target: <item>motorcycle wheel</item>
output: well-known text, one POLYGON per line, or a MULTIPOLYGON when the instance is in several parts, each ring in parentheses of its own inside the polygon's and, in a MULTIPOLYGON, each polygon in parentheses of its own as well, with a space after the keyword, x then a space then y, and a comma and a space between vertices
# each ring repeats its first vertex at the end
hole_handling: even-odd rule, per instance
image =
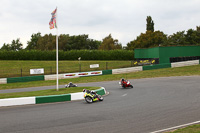
POLYGON ((91 97, 86 97, 85 100, 87 103, 92 103, 93 101, 91 97))
POLYGON ((103 97, 99 96, 99 101, 103 101, 103 97))
POLYGON ((125 88, 127 87, 123 84, 123 86, 121 87, 125 88))
POLYGON ((133 85, 130 85, 131 88, 133 88, 133 85))

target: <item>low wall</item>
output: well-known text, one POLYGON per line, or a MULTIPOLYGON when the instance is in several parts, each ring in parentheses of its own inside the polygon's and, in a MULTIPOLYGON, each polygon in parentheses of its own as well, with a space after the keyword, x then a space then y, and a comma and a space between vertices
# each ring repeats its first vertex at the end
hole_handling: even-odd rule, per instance
POLYGON ((24 97, 20 98, 12 98, 4 99, 0 99, 0 107, 5 106, 9 106, 20 105, 35 104, 35 97, 24 97))
POLYGON ((155 65, 143 66, 143 70, 151 70, 156 69, 167 68, 171 68, 171 64, 169 63, 165 63, 167 64, 159 64, 155 65))
POLYGON ((21 77, 7 78, 7 83, 11 83, 22 82, 37 81, 44 80, 44 75, 40 75, 42 76, 31 76, 21 77))
POLYGON ((193 61, 187 61, 181 62, 171 63, 172 68, 176 67, 180 67, 187 66, 196 65, 200 64, 200 60, 195 60, 193 61))
MULTIPOLYGON (((34 104, 50 103, 57 102, 63 102, 68 101, 79 100, 84 99, 83 95, 85 94, 82 92, 77 92, 79 93, 74 93, 58 95, 41 96, 31 97, 14 98, 2 99, 0 99, 0 107, 7 106, 21 105, 34 104)), ((93 90, 97 92, 97 94, 101 95, 105 95, 106 93, 106 89, 103 87, 99 88, 101 89, 93 90)))
POLYGON ((7 78, 1 78, 0 80, 0 84, 7 84, 7 78))
POLYGON ((137 67, 132 67, 126 68, 116 69, 112 69, 112 74, 117 74, 128 73, 133 72, 142 71, 143 69, 143 67, 141 66, 137 67))
MULTIPOLYGON (((57 79, 57 75, 55 74, 51 75, 44 75, 44 80, 56 80, 57 79)), ((60 79, 64 79, 64 74, 58 74, 58 78, 60 79)))

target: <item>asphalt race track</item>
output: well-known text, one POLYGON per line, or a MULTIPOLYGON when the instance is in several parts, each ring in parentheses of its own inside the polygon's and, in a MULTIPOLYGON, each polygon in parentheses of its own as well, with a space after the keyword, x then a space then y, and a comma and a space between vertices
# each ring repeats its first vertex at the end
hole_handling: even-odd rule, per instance
POLYGON ((180 125, 200 120, 200 76, 186 76, 182 77, 153 78, 130 80, 134 87, 133 89, 123 89, 118 85, 118 81, 77 84, 80 86, 104 86, 110 94, 104 97, 104 101, 88 104, 84 100, 78 101, 57 103, 34 105, 3 107, 0 108, 0 133, 147 133, 180 125))

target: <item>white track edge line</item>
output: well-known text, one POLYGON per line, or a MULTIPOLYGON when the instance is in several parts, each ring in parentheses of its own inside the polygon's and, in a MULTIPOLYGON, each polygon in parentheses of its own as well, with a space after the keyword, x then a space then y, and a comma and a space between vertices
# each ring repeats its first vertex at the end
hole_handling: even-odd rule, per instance
POLYGON ((200 123, 200 121, 196 121, 194 122, 193 122, 181 125, 169 128, 156 131, 150 132, 151 133, 158 133, 171 130, 176 129, 187 126, 200 123))

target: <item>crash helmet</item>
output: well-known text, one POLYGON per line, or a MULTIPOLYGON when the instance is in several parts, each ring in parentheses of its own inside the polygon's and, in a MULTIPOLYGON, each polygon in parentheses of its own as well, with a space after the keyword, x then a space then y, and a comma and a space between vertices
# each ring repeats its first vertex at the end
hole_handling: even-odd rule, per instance
POLYGON ((86 89, 83 89, 83 92, 86 92, 86 89))
POLYGON ((124 78, 122 78, 121 81, 124 81, 124 78))

